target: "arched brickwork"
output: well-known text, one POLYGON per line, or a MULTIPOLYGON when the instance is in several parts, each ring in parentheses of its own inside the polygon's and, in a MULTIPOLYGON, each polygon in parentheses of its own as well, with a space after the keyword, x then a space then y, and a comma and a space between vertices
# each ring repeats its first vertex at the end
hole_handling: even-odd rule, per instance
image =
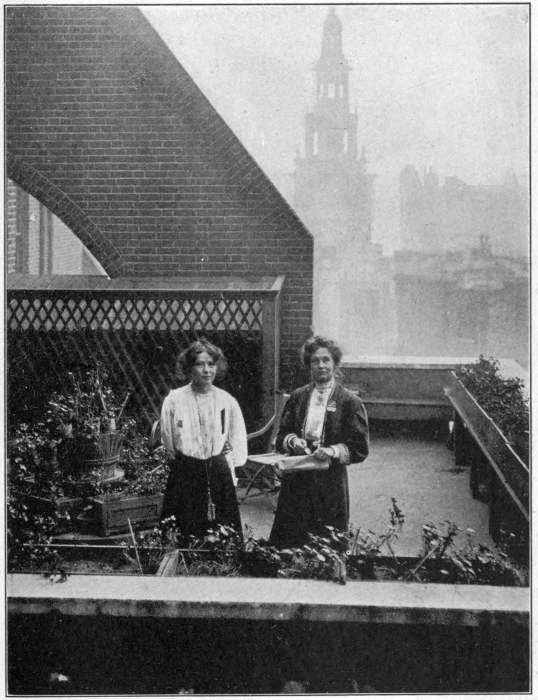
POLYGON ((121 276, 122 270, 121 259, 113 244, 106 240, 102 233, 86 214, 58 187, 37 170, 24 162, 8 153, 6 157, 6 172, 9 177, 27 192, 38 200, 67 225, 101 264, 110 277, 121 276))
POLYGON ((12 177, 70 225, 111 276, 238 277, 244 279, 284 275, 286 279, 281 296, 281 373, 283 389, 299 382, 298 348, 309 333, 312 321, 313 240, 309 232, 137 8, 126 6, 70 5, 22 5, 6 7, 5 90, 6 142, 13 159, 30 169, 24 183, 14 171, 12 177), (31 179, 34 171, 43 177, 31 179))

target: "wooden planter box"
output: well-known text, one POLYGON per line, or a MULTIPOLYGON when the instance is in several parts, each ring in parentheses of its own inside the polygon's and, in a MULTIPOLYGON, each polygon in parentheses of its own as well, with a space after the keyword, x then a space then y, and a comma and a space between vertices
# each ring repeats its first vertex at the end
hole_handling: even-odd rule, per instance
POLYGON ((490 504, 490 532, 496 539, 508 510, 514 511, 520 521, 529 524, 529 469, 515 451, 511 443, 453 372, 449 382, 445 388, 445 392, 456 413, 454 447, 456 464, 471 466, 471 488, 476 481, 486 480, 486 499, 490 504), (468 435, 470 435, 481 453, 485 467, 474 463, 469 445, 468 435), (476 470, 482 470, 482 474, 475 474, 476 470))
POLYGON ((116 498, 91 498, 94 508, 92 514, 92 524, 99 535, 106 536, 129 531, 128 519, 134 527, 150 527, 156 525, 159 520, 163 502, 163 494, 140 496, 131 496, 116 498))

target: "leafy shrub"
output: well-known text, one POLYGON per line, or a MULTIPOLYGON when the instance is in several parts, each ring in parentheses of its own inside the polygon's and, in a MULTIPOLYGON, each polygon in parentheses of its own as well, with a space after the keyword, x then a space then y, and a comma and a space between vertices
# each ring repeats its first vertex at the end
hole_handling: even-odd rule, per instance
POLYGON ((424 523, 423 528, 423 551, 421 560, 412 573, 417 580, 425 580, 429 582, 478 584, 491 584, 507 586, 528 586, 528 572, 523 568, 516 566, 509 556, 505 547, 499 546, 493 549, 475 542, 475 532, 471 529, 466 530, 467 540, 464 546, 456 545, 456 536, 463 531, 454 522, 446 521, 442 524, 424 523))
MULTIPOLYGON (((163 521, 149 533, 139 534, 136 539, 136 550, 144 573, 155 573, 166 554, 176 554, 174 561, 175 575, 208 576, 228 576, 239 575, 242 549, 242 540, 238 533, 227 525, 209 529, 202 537, 183 536, 176 524, 175 517, 171 516, 163 521)), ((131 562, 138 565, 134 558, 135 546, 124 541, 125 555, 131 562)))
POLYGON ((299 578, 325 580, 345 583, 346 577, 345 554, 348 543, 346 536, 333 528, 327 528, 327 536, 322 536, 310 534, 306 543, 301 547, 278 549, 251 536, 247 538, 243 554, 241 558, 241 571, 242 575, 287 578, 299 578))
POLYGON ((62 433, 56 407, 52 406, 44 420, 30 425, 22 423, 14 427, 8 446, 8 473, 7 528, 8 562, 10 570, 35 568, 55 559, 54 551, 47 547, 59 530, 69 525, 72 516, 58 507, 59 499, 65 496, 78 496, 82 499, 79 511, 92 509, 90 499, 97 496, 119 497, 129 495, 146 495, 164 492, 167 474, 166 456, 162 448, 150 451, 146 437, 138 432, 134 421, 125 421, 125 431, 129 438, 123 451, 122 461, 126 474, 125 480, 105 481, 100 469, 95 469, 85 474, 83 482, 69 468, 70 452, 66 450, 66 443, 71 442, 62 433))
POLYGON ((460 369, 456 375, 472 395, 510 441, 515 442, 519 438, 528 438, 529 432, 529 405, 524 393, 524 384, 520 378, 503 378, 500 373, 499 362, 493 358, 486 359, 482 354, 477 363, 460 369))
POLYGON ((168 460, 164 447, 160 446, 155 449, 150 447, 149 437, 138 432, 135 422, 131 420, 129 425, 124 448, 121 455, 120 464, 124 471, 126 483, 122 492, 126 495, 150 495, 158 493, 164 493, 168 474, 168 460))
POLYGON ((236 575, 270 578, 296 578, 334 581, 343 584, 350 579, 376 579, 382 567, 384 578, 405 581, 481 584, 520 586, 528 585, 528 573, 514 563, 505 548, 492 549, 474 542, 473 530, 467 530, 467 542, 462 546, 456 542, 456 537, 462 530, 450 520, 438 525, 426 522, 423 527, 423 549, 418 562, 411 567, 395 555, 392 544, 401 532, 405 518, 395 499, 391 499, 389 524, 385 532, 378 534, 360 529, 343 532, 329 526, 322 535, 309 535, 306 543, 299 547, 279 549, 249 533, 243 542, 233 529, 222 526, 209 530, 203 538, 184 538, 176 527, 174 518, 170 518, 150 534, 139 538, 140 556, 145 558, 145 572, 155 571, 164 554, 177 552, 176 575, 236 575), (380 558, 385 548, 390 556, 380 564, 380 558))
POLYGON ((57 555, 52 548, 48 547, 59 524, 70 517, 52 506, 46 513, 36 510, 31 499, 37 497, 55 498, 62 495, 58 482, 57 441, 54 437, 47 423, 41 422, 31 426, 23 423, 16 428, 8 446, 7 515, 7 531, 8 565, 9 569, 21 569, 38 566, 55 561, 57 555))

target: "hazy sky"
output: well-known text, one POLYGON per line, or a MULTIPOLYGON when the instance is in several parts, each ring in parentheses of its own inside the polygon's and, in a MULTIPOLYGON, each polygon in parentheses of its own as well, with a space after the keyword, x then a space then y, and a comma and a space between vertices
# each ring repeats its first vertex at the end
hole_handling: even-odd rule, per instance
MULTIPOLYGON (((343 50, 350 63, 350 105, 357 108, 359 148, 365 145, 369 171, 375 174, 373 239, 390 251, 398 244, 400 170, 408 163, 415 165, 421 173, 431 165, 442 178, 453 174, 472 184, 499 184, 505 171, 511 168, 526 186, 528 177, 528 11, 526 5, 381 6, 352 4, 334 6, 343 24, 343 50)), ((288 200, 293 203, 294 154, 303 144, 305 113, 314 103, 314 63, 319 58, 323 23, 327 13, 327 5, 216 5, 210 6, 145 6, 143 12, 224 119, 288 200)))

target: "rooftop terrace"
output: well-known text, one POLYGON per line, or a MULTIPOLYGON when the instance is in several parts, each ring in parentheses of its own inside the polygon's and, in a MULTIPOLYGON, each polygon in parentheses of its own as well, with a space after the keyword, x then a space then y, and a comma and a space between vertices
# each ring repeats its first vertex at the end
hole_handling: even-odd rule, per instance
MULTIPOLYGON (((394 546, 396 554, 403 556, 416 556, 421 548, 422 523, 428 521, 438 524, 447 519, 464 529, 471 528, 476 532, 476 541, 488 546, 493 544, 488 532, 488 505, 472 498, 469 482, 469 467, 455 467, 453 451, 449 450, 444 439, 425 435, 401 434, 393 436, 374 432, 371 439, 370 454, 365 462, 348 468, 350 491, 351 524, 380 533, 388 527, 390 499, 394 497, 405 515, 404 529, 394 546)), ((276 497, 261 495, 247 500, 241 507, 242 521, 249 525, 257 537, 268 538, 273 521, 276 497)))

